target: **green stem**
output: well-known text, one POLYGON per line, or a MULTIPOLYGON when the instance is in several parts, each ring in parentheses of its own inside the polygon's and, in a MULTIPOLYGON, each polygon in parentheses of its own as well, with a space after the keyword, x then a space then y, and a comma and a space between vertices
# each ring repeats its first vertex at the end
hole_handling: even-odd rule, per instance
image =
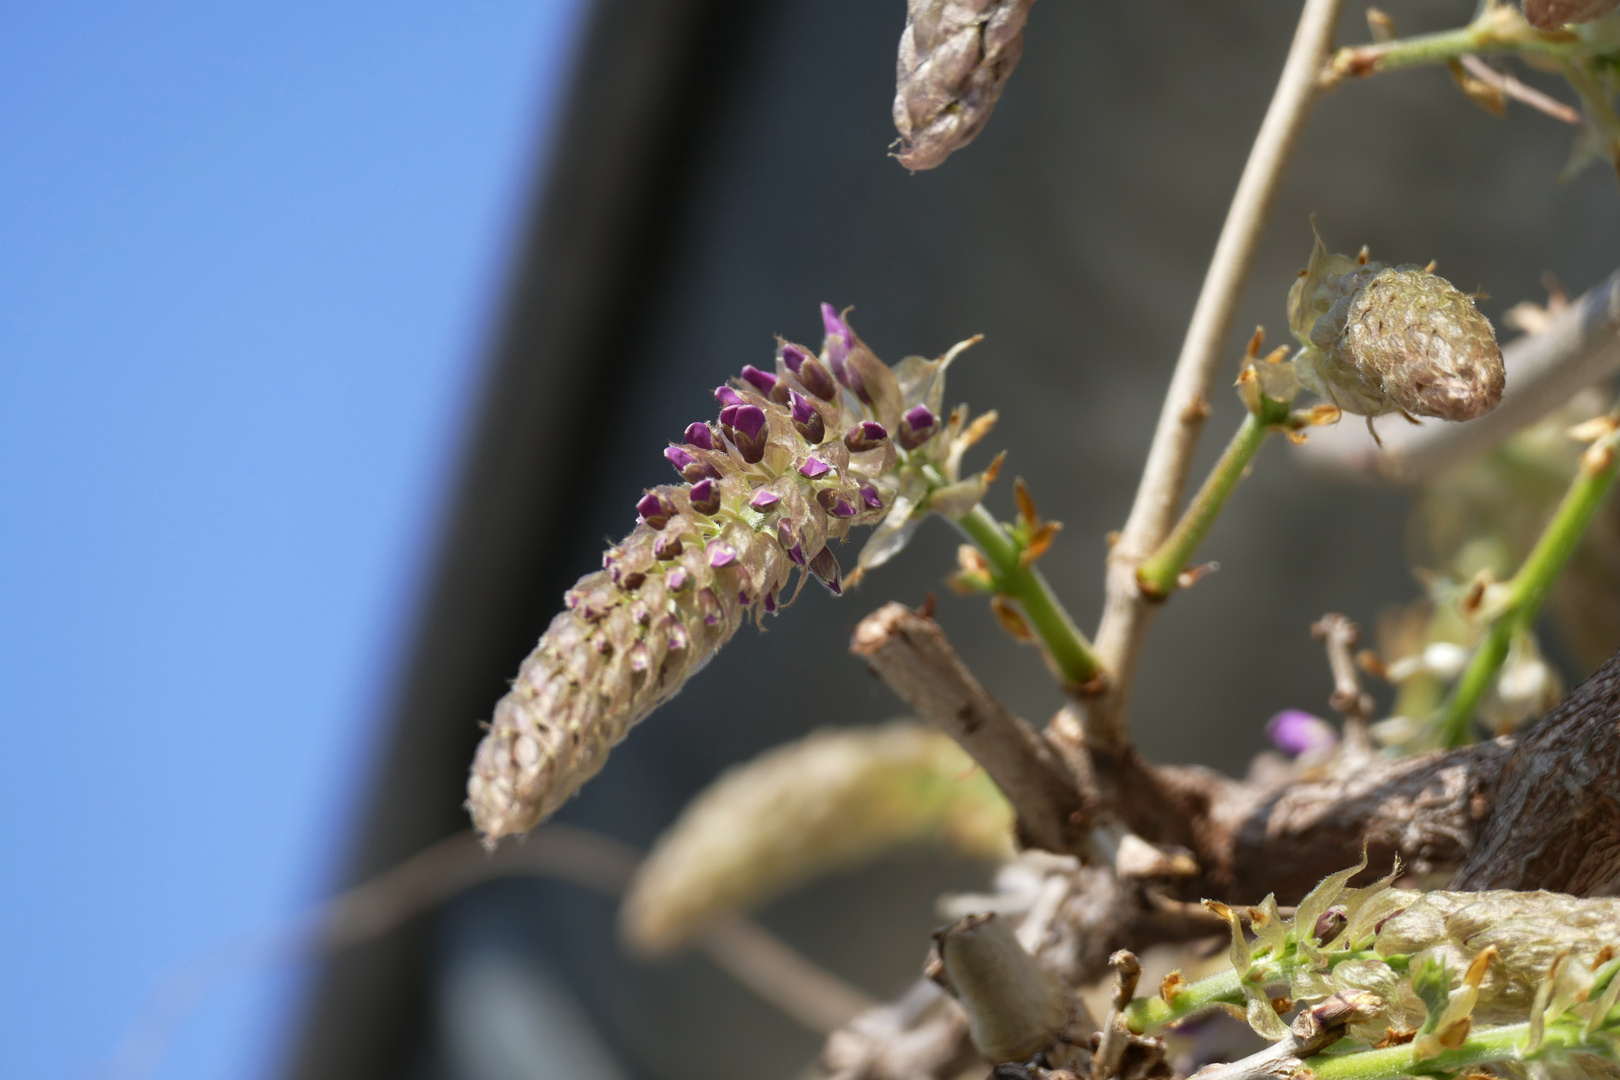
MULTIPOLYGON (((1137 570, 1137 579, 1144 593, 1155 598, 1165 597, 1176 588, 1180 575, 1273 427, 1272 418, 1249 413, 1212 471, 1170 534, 1159 547, 1137 570)), ((1286 418, 1285 406, 1281 414, 1286 418)))
POLYGON ((1032 630, 1039 638, 1066 684, 1075 691, 1095 681, 1101 673, 1101 667, 1090 644, 1074 623, 1038 570, 1021 562, 1022 547, 981 504, 957 522, 957 526, 982 552, 993 568, 1000 590, 1019 605, 1032 630))
MULTIPOLYGON (((1305 1066, 1319 1080, 1393 1080, 1398 1077, 1426 1075, 1443 1076, 1493 1061, 1519 1059, 1529 1034, 1529 1023, 1475 1029, 1460 1047, 1441 1051, 1438 1055, 1420 1060, 1416 1058, 1413 1043, 1340 1055, 1322 1054, 1306 1059, 1305 1066)), ((1541 1046, 1532 1059, 1551 1052, 1587 1049, 1606 1054, 1606 1044, 1595 1041, 1589 1044, 1582 1036, 1580 1023, 1548 1024, 1541 1046)))
POLYGON ((1222 1004, 1242 1005, 1245 999, 1238 974, 1232 968, 1187 986, 1174 994, 1169 1002, 1158 996, 1133 999, 1122 1013, 1132 1033, 1143 1034, 1222 1004))
POLYGON ((1545 33, 1528 26, 1516 12, 1504 9, 1489 12, 1469 25, 1458 29, 1400 39, 1372 45, 1348 47, 1338 51, 1331 64, 1335 73, 1361 75, 1423 65, 1448 63, 1464 56, 1510 52, 1541 54, 1560 58, 1582 54, 1591 48, 1590 43, 1559 33, 1545 33))
POLYGON ((1495 618, 1461 678, 1430 721, 1444 746, 1455 747, 1469 741, 1469 723, 1505 660, 1514 634, 1531 628, 1551 586, 1574 551, 1616 476, 1617 433, 1604 436, 1583 457, 1577 476, 1532 551, 1509 584, 1508 603, 1495 618))

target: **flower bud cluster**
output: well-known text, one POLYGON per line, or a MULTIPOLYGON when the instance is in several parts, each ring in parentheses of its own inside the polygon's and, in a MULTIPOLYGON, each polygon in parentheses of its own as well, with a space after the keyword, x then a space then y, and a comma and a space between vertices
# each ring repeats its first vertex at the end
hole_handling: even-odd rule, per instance
POLYGON ((1342 255, 1329 255, 1318 235, 1308 266, 1289 293, 1288 312, 1291 331, 1303 346, 1293 363, 1300 383, 1348 413, 1373 417, 1395 412, 1458 421, 1477 418, 1497 407, 1505 385, 1502 357, 1490 322, 1475 308, 1473 299, 1433 273, 1413 265, 1392 266, 1342 255))
POLYGON ((830 545, 861 524, 878 526, 859 557, 857 575, 899 551, 929 509, 956 517, 976 506, 987 482, 983 476, 958 479, 961 452, 985 427, 967 424, 966 408, 942 415, 945 370, 967 341, 935 361, 910 356, 891 369, 880 361, 835 309, 823 304, 824 340, 820 354, 781 340, 772 371, 746 365, 739 378, 715 391, 719 414, 714 422, 695 422, 664 453, 682 481, 650 489, 636 505, 641 523, 603 556, 603 570, 581 578, 500 703, 475 757, 468 784, 468 808, 487 842, 534 828, 602 767, 609 750, 708 661, 746 619, 777 611, 795 566, 838 594, 846 580, 830 545))

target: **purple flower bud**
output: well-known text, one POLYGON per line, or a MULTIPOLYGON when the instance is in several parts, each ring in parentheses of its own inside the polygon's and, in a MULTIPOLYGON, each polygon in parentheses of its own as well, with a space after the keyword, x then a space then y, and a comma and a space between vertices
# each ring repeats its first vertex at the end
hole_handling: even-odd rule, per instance
POLYGON ((764 512, 771 510, 781 502, 781 496, 767 489, 759 489, 749 501, 749 506, 757 511, 764 512))
POLYGON ((826 475, 830 470, 830 465, 816 457, 810 457, 798 468, 801 475, 813 480, 826 475))
POLYGON ((667 650, 671 652, 678 652, 688 648, 689 638, 685 628, 675 617, 669 616, 666 625, 666 632, 667 650))
POLYGON ((854 506, 844 499, 834 489, 825 489, 817 492, 817 500, 826 511, 836 517, 845 518, 855 516, 857 512, 854 506))
POLYGON ((711 568, 720 569, 731 565, 737 561, 738 553, 732 545, 722 541, 713 541, 707 547, 708 562, 711 568))
POLYGON ((768 431, 765 413, 760 407, 752 405, 731 406, 722 412, 722 422, 727 424, 733 442, 746 462, 753 464, 762 460, 768 441, 768 431), (727 412, 732 414, 729 422, 724 419, 727 412))
POLYGON ((620 588, 626 591, 633 591, 639 588, 646 580, 645 573, 638 571, 631 571, 620 576, 616 581, 620 588))
POLYGON ((1297 757, 1309 752, 1327 750, 1337 745, 1338 735, 1334 728, 1324 720, 1301 710, 1289 709, 1275 714, 1266 724, 1267 735, 1278 749, 1292 757, 1297 757))
POLYGON ((853 454, 877 448, 888 438, 887 429, 877 421, 866 420, 855 425, 845 435, 844 444, 853 454))
POLYGON ((695 422, 687 427, 684 434, 684 439, 686 443, 704 450, 715 450, 712 430, 707 423, 695 422))
POLYGON ((819 445, 826 436, 825 424, 820 414, 805 397, 792 390, 790 394, 791 410, 791 418, 795 428, 810 445, 819 445))
POLYGON ((873 485, 868 484, 861 487, 860 492, 863 501, 869 509, 882 509, 884 505, 881 495, 873 485))
POLYGON ((902 448, 909 451, 915 449, 931 438, 938 426, 938 417, 925 405, 918 405, 903 414, 897 439, 902 448))
POLYGON ((740 604, 745 605, 750 604, 750 598, 745 588, 738 591, 738 600, 740 604))
POLYGON ((737 411, 743 406, 740 404, 731 404, 723 408, 719 415, 719 421, 723 428, 729 429, 733 427, 737 411))
POLYGON ((809 562, 809 569, 814 576, 835 595, 842 595, 840 567, 829 546, 823 546, 809 562))
POLYGON ((769 592, 765 595, 763 604, 765 611, 769 613, 774 613, 777 608, 775 593, 769 592))
POLYGON ((681 592, 690 585, 691 579, 687 570, 681 566, 675 566, 665 576, 665 587, 672 592, 681 592))
POLYGON ((668 499, 656 492, 648 492, 638 502, 636 508, 643 521, 655 530, 662 529, 676 512, 676 508, 668 499))
POLYGON ((699 605, 703 612, 703 617, 705 624, 712 627, 719 623, 723 614, 717 597, 711 588, 706 587, 698 593, 699 605))
POLYGON ((682 553, 683 549, 682 541, 679 535, 666 534, 661 536, 655 541, 653 551, 656 559, 666 561, 676 558, 682 553))
POLYGON ((750 384, 762 395, 769 398, 776 388, 778 381, 776 376, 759 369, 751 365, 745 365, 741 373, 743 380, 750 384))
POLYGON ((847 356, 852 340, 852 332, 837 311, 830 303, 823 302, 820 306, 824 325, 825 343, 829 357, 836 370, 847 356))
POLYGON ((671 446, 664 451, 664 456, 678 471, 682 471, 691 466, 697 464, 697 459, 679 447, 671 446))
POLYGON ((722 406, 739 405, 746 402, 737 391, 728 386, 720 386, 713 392, 718 403, 722 406))
POLYGON ((1313 937, 1318 944, 1325 945, 1331 943, 1341 932, 1348 921, 1348 909, 1338 904, 1330 907, 1319 916, 1313 931, 1313 937))
POLYGON ((809 354, 799 346, 784 342, 781 347, 781 355, 784 363, 796 376, 800 374, 803 363, 810 358, 809 354))
POLYGON ((796 536, 792 525, 788 520, 783 519, 778 522, 777 529, 777 536, 778 542, 792 562, 800 566, 806 565, 803 549, 796 536))
POLYGON ((719 511, 721 503, 721 494, 719 486, 711 479, 704 479, 692 485, 688 493, 692 508, 702 514, 711 516, 719 511))

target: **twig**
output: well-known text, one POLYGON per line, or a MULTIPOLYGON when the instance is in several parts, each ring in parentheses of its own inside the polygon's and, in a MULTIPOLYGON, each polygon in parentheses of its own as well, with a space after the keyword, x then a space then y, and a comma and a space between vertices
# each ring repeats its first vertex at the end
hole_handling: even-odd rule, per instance
POLYGON ((1318 93, 1317 75, 1324 65, 1343 0, 1306 0, 1283 71, 1239 182, 1198 299, 1172 377, 1129 518, 1109 558, 1105 606, 1095 645, 1110 686, 1085 709, 1084 738, 1094 745, 1119 746, 1129 741, 1123 711, 1151 607, 1137 585, 1136 568, 1168 535, 1182 495, 1210 389, 1260 237, 1282 177, 1318 93))
POLYGON ((1340 991, 1306 1010, 1296 1018, 1287 1036, 1266 1049, 1233 1063, 1207 1066, 1192 1075, 1199 1080, 1285 1080, 1300 1075, 1306 1063, 1302 1060, 1337 1041, 1351 1021, 1375 1014, 1383 1004, 1377 997, 1364 991, 1340 991))
POLYGON ((1362 687, 1353 651, 1360 641, 1359 627, 1347 617, 1338 613, 1327 613, 1311 627, 1312 637, 1324 642, 1335 688, 1329 700, 1330 706, 1344 718, 1344 738, 1340 754, 1345 764, 1358 768, 1370 760, 1372 749, 1368 728, 1375 706, 1374 700, 1362 687))
POLYGON ((733 914, 707 930, 698 941, 701 948, 713 962, 754 993, 811 1031, 830 1034, 877 1003, 871 998, 811 962, 753 920, 733 914))
POLYGON ((1077 780, 1040 733, 988 693, 961 661, 936 623, 897 603, 889 603, 863 620, 857 627, 850 646, 922 719, 932 722, 954 738, 979 763, 1007 796, 1029 841, 1054 852, 1071 852, 1085 833, 1086 802, 1077 780))
POLYGON ((1479 80, 1496 89, 1507 97, 1517 100, 1551 117, 1572 125, 1579 125, 1582 119, 1578 110, 1524 83, 1509 73, 1500 71, 1475 55, 1464 55, 1460 60, 1462 67, 1479 80))
POLYGON ((1338 478, 1413 483, 1432 477, 1449 466, 1495 446, 1567 402, 1577 392, 1620 371, 1620 275, 1619 271, 1561 310, 1550 311, 1543 330, 1516 338, 1502 349, 1508 380, 1501 405, 1485 417, 1464 423, 1427 422, 1420 427, 1389 427, 1383 435, 1385 446, 1379 450, 1358 426, 1345 424, 1317 432, 1299 451, 1308 467, 1338 478))
POLYGON ((1455 61, 1467 55, 1511 52, 1563 57, 1580 53, 1591 47, 1580 38, 1560 31, 1544 32, 1531 27, 1515 4, 1493 3, 1485 6, 1478 18, 1466 26, 1452 30, 1339 49, 1321 75, 1324 86, 1335 86, 1345 78, 1356 78, 1402 68, 1455 61))
MULTIPOLYGON (((639 860, 639 852, 598 833, 550 823, 518 843, 488 854, 471 830, 439 841, 389 870, 291 919, 230 938, 184 961, 161 977, 98 1075, 131 1080, 153 1074, 181 1024, 211 991, 261 965, 292 962, 362 944, 389 932, 414 917, 479 884, 506 877, 539 877, 565 881, 608 897, 618 897, 627 886, 639 860)), ((735 915, 698 943, 717 965, 784 1012, 817 1032, 832 1031, 870 1004, 866 996, 821 969, 749 919, 735 915)))
POLYGON ((1098 660, 1091 646, 1052 592, 1043 575, 1025 558, 1020 546, 981 504, 954 524, 980 549, 990 563, 1002 591, 1020 605, 1032 631, 1040 640, 1054 667, 1071 693, 1090 694, 1100 689, 1098 660))
POLYGON ((1514 637, 1530 629, 1553 583, 1575 549, 1602 500, 1615 480, 1620 442, 1620 411, 1607 418, 1608 429, 1582 456, 1577 475, 1548 525, 1499 600, 1485 602, 1498 608, 1483 642, 1478 648, 1465 671, 1431 720, 1443 746, 1457 746, 1471 740, 1470 723, 1479 704, 1494 683, 1514 637))

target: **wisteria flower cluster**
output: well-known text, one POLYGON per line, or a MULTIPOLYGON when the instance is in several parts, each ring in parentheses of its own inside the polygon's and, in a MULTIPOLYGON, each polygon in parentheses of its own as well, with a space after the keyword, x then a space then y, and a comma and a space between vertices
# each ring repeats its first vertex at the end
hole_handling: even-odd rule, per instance
POLYGON ((836 309, 822 305, 825 338, 820 352, 779 340, 773 371, 745 365, 739 378, 716 389, 717 420, 693 422, 664 453, 682 481, 652 488, 638 502, 639 525, 603 556, 603 569, 580 579, 501 701, 475 757, 468 785, 468 808, 487 842, 527 831, 546 818, 602 767, 609 750, 638 722, 675 694, 752 615, 757 619, 782 607, 794 568, 840 594, 847 580, 831 546, 857 526, 877 525, 858 557, 852 579, 897 554, 929 511, 957 519, 977 505, 995 472, 959 477, 961 455, 994 424, 993 412, 970 424, 965 406, 943 414, 944 375, 952 360, 977 339, 961 343, 936 360, 910 356, 892 368, 881 362, 836 309))

